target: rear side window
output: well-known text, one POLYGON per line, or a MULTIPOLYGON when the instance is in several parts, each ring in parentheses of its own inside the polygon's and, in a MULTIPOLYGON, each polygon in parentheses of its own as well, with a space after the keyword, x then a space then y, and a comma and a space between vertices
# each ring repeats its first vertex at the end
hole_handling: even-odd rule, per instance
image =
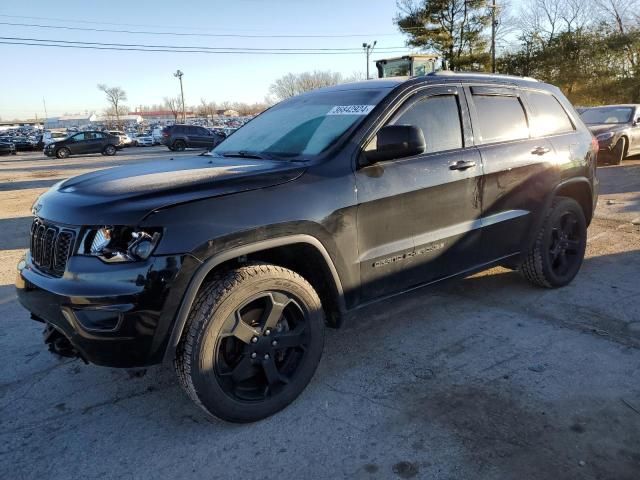
POLYGON ((475 126, 480 135, 480 139, 482 143, 489 143, 529 138, 529 133, 528 126, 525 112, 519 98, 515 96, 489 95, 473 95, 473 101, 476 108, 479 125, 475 126))
POLYGON ((564 133, 573 131, 574 127, 565 110, 554 96, 550 94, 539 92, 528 92, 527 95, 528 100, 533 110, 532 127, 532 132, 534 136, 543 136, 564 133))
POLYGON ((459 106, 456 95, 427 96, 412 105, 391 123, 397 125, 413 125, 421 128, 426 142, 426 152, 431 153, 459 148, 463 146, 459 106))

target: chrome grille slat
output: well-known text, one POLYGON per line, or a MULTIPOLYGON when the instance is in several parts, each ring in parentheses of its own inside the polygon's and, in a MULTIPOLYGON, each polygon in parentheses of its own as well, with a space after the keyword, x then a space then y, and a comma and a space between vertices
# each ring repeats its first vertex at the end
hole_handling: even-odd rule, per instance
POLYGON ((34 264, 38 269, 52 276, 61 277, 64 273, 69 256, 70 257, 76 236, 76 232, 66 228, 46 223, 37 217, 33 223, 31 229, 31 236, 30 243, 31 257, 34 264))

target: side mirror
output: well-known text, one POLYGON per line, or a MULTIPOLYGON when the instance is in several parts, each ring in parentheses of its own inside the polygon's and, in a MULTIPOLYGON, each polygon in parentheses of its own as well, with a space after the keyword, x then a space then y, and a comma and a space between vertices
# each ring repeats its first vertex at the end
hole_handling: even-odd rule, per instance
POLYGON ((407 125, 388 125, 379 130, 376 137, 376 149, 365 152, 366 158, 370 164, 386 160, 397 159, 420 154, 425 152, 426 148, 426 144, 423 132, 419 127, 407 125))
POLYGON ((640 116, 636 118, 633 123, 635 126, 640 125, 640 116))

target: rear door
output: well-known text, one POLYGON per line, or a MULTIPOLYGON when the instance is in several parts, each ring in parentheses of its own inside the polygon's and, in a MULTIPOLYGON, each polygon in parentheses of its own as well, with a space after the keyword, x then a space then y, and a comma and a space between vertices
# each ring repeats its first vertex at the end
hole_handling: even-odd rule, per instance
POLYGON ((552 144, 546 137, 535 138, 530 129, 530 118, 523 93, 517 88, 475 85, 466 88, 474 130, 474 137, 482 158, 485 174, 482 191, 483 215, 482 262, 489 262, 521 251, 528 236, 533 217, 532 213, 539 212, 550 190, 550 185, 557 183, 558 172, 553 166, 557 158, 552 144))
MULTIPOLYGON (((392 125, 415 125, 422 129, 428 150, 420 155, 381 162, 361 168, 356 172, 358 204, 357 220, 359 257, 363 298, 372 299, 397 292, 451 275, 477 264, 480 233, 481 200, 479 190, 482 174, 481 160, 477 150, 471 146, 470 124, 465 101, 460 86, 452 85, 444 87, 430 87, 417 92, 405 101, 386 123, 392 125)), ((364 149, 374 148, 375 137, 364 149)))

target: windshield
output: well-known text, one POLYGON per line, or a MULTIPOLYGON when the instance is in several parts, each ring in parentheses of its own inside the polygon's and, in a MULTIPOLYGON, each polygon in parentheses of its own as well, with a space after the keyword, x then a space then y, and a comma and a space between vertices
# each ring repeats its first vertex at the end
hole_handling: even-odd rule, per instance
POLYGON ((607 107, 605 108, 594 108, 585 110, 581 115, 583 121, 588 124, 621 124, 630 122, 633 114, 633 107, 607 107))
POLYGON ((361 123, 371 110, 390 92, 386 89, 369 90, 360 89, 354 90, 323 92, 299 96, 283 101, 257 117, 236 131, 211 151, 220 155, 242 153, 258 154, 273 157, 287 158, 316 156, 323 152, 334 144, 348 131, 361 123))

